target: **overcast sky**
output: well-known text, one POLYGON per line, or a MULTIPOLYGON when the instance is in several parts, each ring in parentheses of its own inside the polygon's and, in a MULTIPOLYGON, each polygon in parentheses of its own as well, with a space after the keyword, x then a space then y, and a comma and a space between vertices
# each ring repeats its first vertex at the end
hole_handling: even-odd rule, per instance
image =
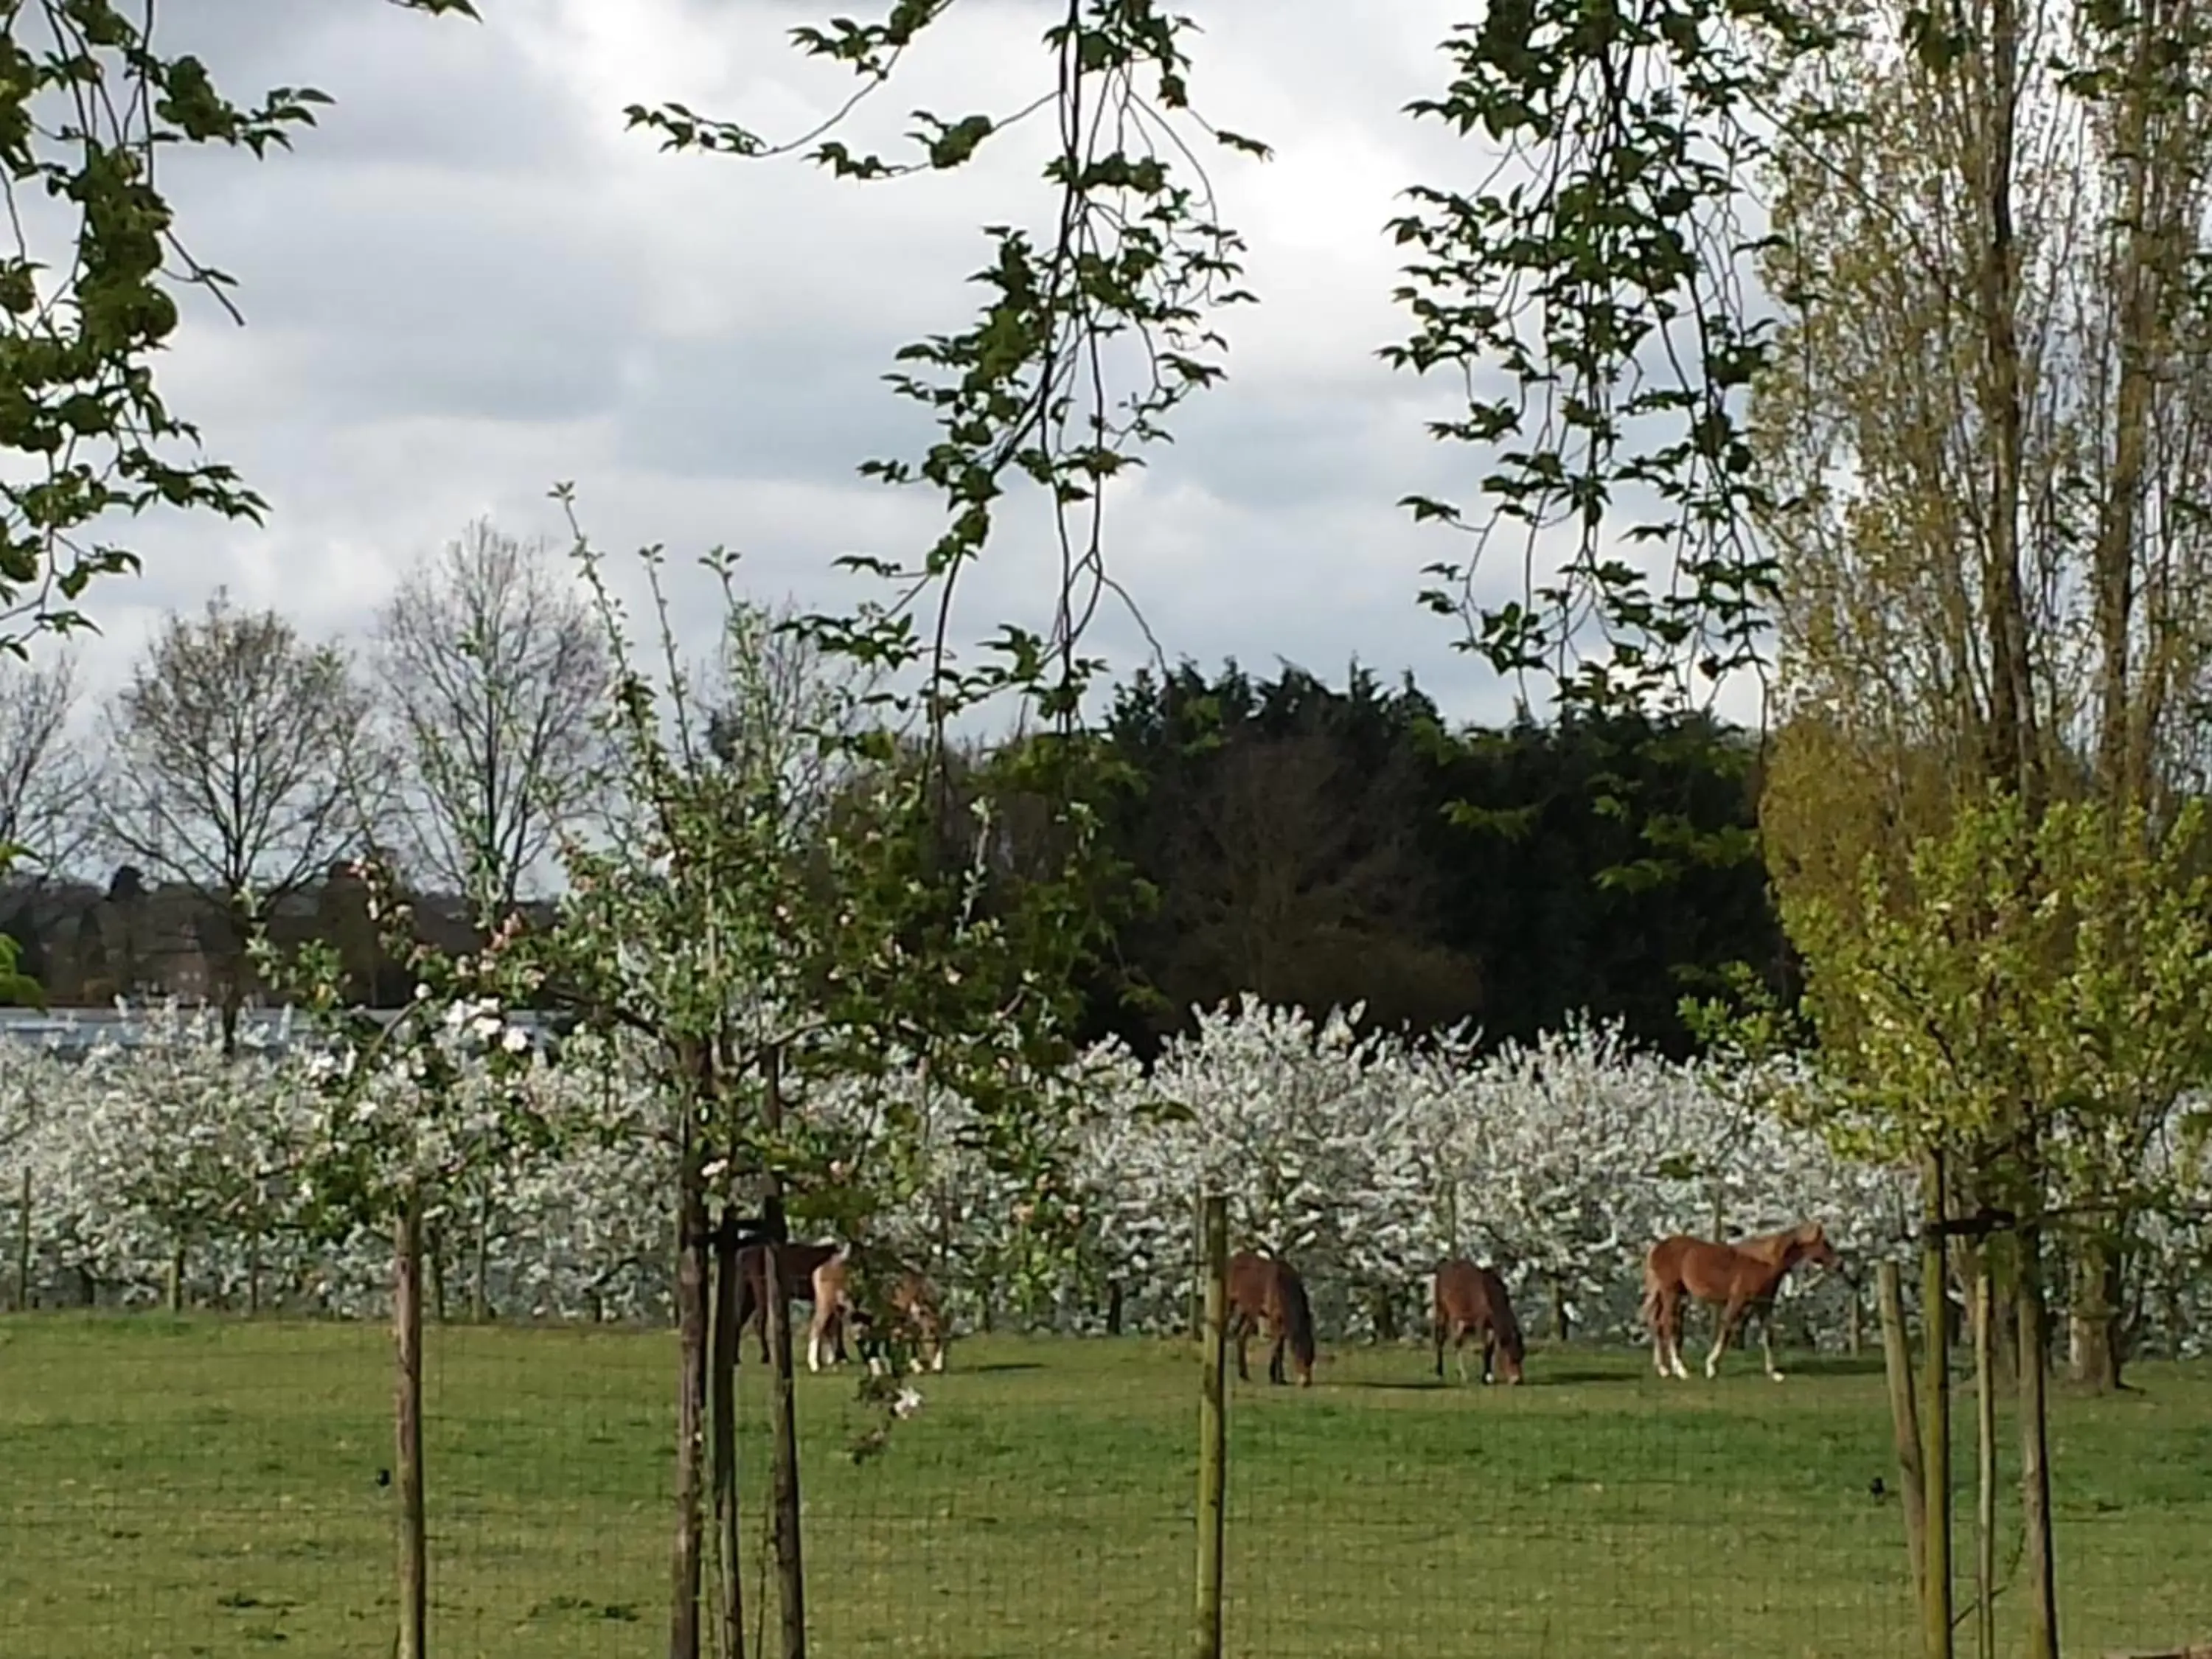
MULTIPOLYGON (((97 586, 91 680, 105 690, 163 607, 196 605, 221 583, 246 602, 280 605, 319 637, 358 629, 407 563, 483 514, 520 536, 562 533, 550 486, 573 480, 592 538, 613 551, 659 542, 682 561, 720 543, 743 550, 748 584, 765 597, 830 598, 830 559, 848 550, 911 557, 936 533, 933 501, 854 476, 869 455, 914 452, 927 428, 879 380, 902 341, 967 324, 987 220, 1033 218, 1044 198, 1035 145, 1015 141, 970 172, 860 187, 804 163, 666 155, 623 122, 625 105, 677 99, 779 136, 803 130, 849 91, 848 76, 799 58, 785 32, 836 8, 776 0, 481 0, 485 22, 429 19, 367 0, 198 0, 164 14, 168 46, 200 51, 234 97, 274 84, 319 86, 337 100, 290 155, 179 157, 167 174, 192 251, 239 278, 246 328, 199 304, 161 370, 167 396, 272 503, 266 529, 185 519, 141 526, 147 575, 97 586)), ((1498 717, 1511 693, 1451 646, 1452 625, 1416 608, 1422 563, 1455 554, 1450 532, 1413 526, 1395 502, 1410 491, 1471 495, 1474 457, 1430 441, 1423 420, 1450 407, 1448 387, 1392 372, 1374 354, 1405 331, 1389 296, 1400 257, 1382 232, 1409 182, 1476 179, 1480 155, 1401 108, 1445 83, 1440 42, 1463 5, 1409 0, 1364 8, 1353 28, 1340 0, 1205 6, 1192 91, 1209 118, 1276 146, 1266 164, 1221 152, 1212 171, 1228 221, 1249 240, 1248 280, 1262 303, 1230 313, 1231 379, 1176 416, 1177 443, 1112 506, 1110 556, 1169 655, 1271 671, 1281 657, 1338 681, 1352 657, 1391 677, 1409 667, 1455 715, 1498 717)), ((1037 0, 964 0, 872 107, 860 137, 895 135, 913 107, 1011 109, 1048 84, 1037 0)), ((1016 533, 994 549, 962 609, 969 638, 1004 615, 1036 620, 1051 578, 1041 540, 1016 533)), ((1115 617, 1096 636, 1119 670, 1143 659, 1137 634, 1115 617)), ((684 621, 703 651, 712 615, 692 605, 684 621)))

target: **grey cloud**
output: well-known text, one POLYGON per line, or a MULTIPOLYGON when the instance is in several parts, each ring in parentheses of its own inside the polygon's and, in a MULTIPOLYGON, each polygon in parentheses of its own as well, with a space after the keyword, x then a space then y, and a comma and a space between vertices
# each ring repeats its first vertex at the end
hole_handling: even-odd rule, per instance
MULTIPOLYGON (((851 594, 826 562, 847 550, 917 556, 942 522, 934 500, 854 478, 862 458, 920 451, 927 422, 880 382, 903 339, 966 325, 981 295, 966 284, 1003 191, 992 177, 823 190, 798 161, 758 165, 653 156, 650 139, 624 135, 567 9, 550 0, 501 0, 483 25, 411 15, 370 0, 195 0, 187 36, 231 88, 313 82, 340 101, 290 156, 190 156, 171 169, 191 246, 238 276, 251 326, 243 337, 197 309, 162 384, 275 507, 270 528, 152 518, 127 532, 148 553, 148 578, 95 591, 109 672, 161 606, 192 605, 223 580, 252 602, 285 601, 319 632, 361 623, 399 566, 484 509, 520 534, 563 534, 546 487, 574 478, 592 537, 610 550, 667 544, 687 647, 712 646, 710 593, 685 562, 717 542, 745 549, 748 585, 816 605, 851 594)), ((1270 670, 1279 656, 1334 678, 1354 655, 1390 678, 1403 666, 1462 713, 1502 713, 1512 693, 1452 647, 1453 627, 1416 609, 1419 564, 1456 550, 1447 532, 1415 529, 1393 503, 1409 490, 1466 488, 1474 457, 1430 442, 1421 423, 1450 389, 1392 374, 1372 353, 1398 331, 1380 224, 1425 154, 1397 105, 1442 80, 1446 0, 1426 0, 1345 42, 1334 3, 1287 0, 1250 17, 1228 7, 1198 42, 1194 89, 1208 115, 1284 145, 1248 262, 1267 322, 1230 316, 1231 379, 1186 407, 1138 489, 1114 506, 1114 558, 1170 654, 1270 670), (1357 128, 1353 155, 1326 152, 1330 123, 1357 128)), ((1054 561, 1034 503, 1009 505, 1005 532, 963 595, 963 637, 1011 615, 1040 623, 1054 561)), ((762 34, 830 9, 746 0, 738 4, 637 6, 637 27, 762 34)), ((741 103, 821 79, 792 56, 730 64, 741 103)), ((959 15, 1015 41, 1010 58, 1042 68, 1036 7, 1000 4, 959 15)), ((1095 636, 1124 671, 1146 657, 1139 632, 1109 607, 1095 636)), ((1259 172, 1227 159, 1216 169, 1233 224, 1259 172)), ((981 101, 1004 88, 970 87, 960 60, 934 68, 981 101)), ((885 94, 896 112, 933 100, 911 86, 885 94)), ((1035 210, 1042 188, 1024 174, 1016 199, 1035 210)))
POLYGON ((164 12, 157 41, 166 52, 191 52, 207 63, 221 90, 243 104, 278 86, 317 88, 335 100, 316 111, 316 126, 294 135, 295 152, 282 165, 317 169, 363 161, 381 166, 424 164, 478 173, 529 173, 576 159, 582 150, 584 124, 594 115, 617 123, 620 112, 577 111, 555 74, 528 49, 522 31, 548 13, 544 0, 503 0, 481 25, 459 16, 432 17, 372 0, 197 0, 164 12))
POLYGON ((769 327, 750 330, 717 341, 653 340, 635 348, 623 397, 615 457, 620 463, 676 473, 761 478, 805 477, 832 480, 848 476, 866 458, 915 453, 931 435, 925 416, 878 380, 891 365, 898 337, 859 327, 840 336, 769 327))

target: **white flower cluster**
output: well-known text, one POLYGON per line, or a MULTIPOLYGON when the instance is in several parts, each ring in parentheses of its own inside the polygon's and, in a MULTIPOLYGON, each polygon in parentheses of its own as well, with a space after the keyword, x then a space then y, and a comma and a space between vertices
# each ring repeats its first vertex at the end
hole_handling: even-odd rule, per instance
MULTIPOLYGON (((1614 1031, 1579 1023, 1534 1045, 1480 1054, 1471 1038, 1360 1037, 1342 1015, 1320 1021, 1251 1000, 1206 1014, 1146 1073, 1115 1043, 1085 1057, 1060 1175, 1019 1181, 991 1168, 969 1111, 915 1070, 850 1088, 816 1085, 792 1101, 896 1188, 877 1237, 933 1274, 964 1322, 1043 1318, 1067 1329, 1171 1329, 1188 1317, 1198 1194, 1227 1194, 1235 1243, 1287 1254, 1305 1276, 1325 1333, 1420 1329, 1426 1273, 1445 1255, 1467 1253, 1504 1271, 1528 1328, 1614 1339, 1634 1334, 1641 1253, 1664 1233, 1737 1236, 1818 1218, 1854 1264, 1903 1252, 1916 1199, 1908 1174, 1841 1163, 1820 1141, 1747 1104, 1743 1078, 1710 1063, 1679 1064, 1629 1048, 1614 1031), (1027 1216, 1049 1202, 1081 1242, 1042 1301, 1007 1291, 1027 1216)), ((250 1052, 226 1061, 210 1020, 158 1013, 137 1043, 72 1060, 25 1046, 0 1048, 0 1207, 11 1214, 27 1176, 34 1286, 43 1299, 156 1303, 175 1273, 193 1300, 354 1314, 380 1306, 390 1273, 380 1237, 319 1243, 301 1224, 313 1207, 300 1172, 332 1130, 313 1052, 250 1052)), ((358 1096, 383 1145, 434 1174, 433 1284, 456 1317, 480 1297, 501 1316, 665 1318, 672 1266, 668 1116, 633 1056, 589 1040, 572 1040, 561 1058, 499 1084, 466 1069, 459 1092, 430 1109, 401 1076, 358 1096), (517 1085, 553 1133, 508 1133, 517 1085)), ((2212 1227, 2161 1220, 2142 1227, 2144 1327, 2156 1346, 2212 1338, 2212 1227)), ((1832 1343, 1844 1331, 1850 1297, 1835 1275, 1811 1273, 1789 1288, 1784 1328, 1832 1343)), ((448 1034, 458 1045, 519 1049, 526 1039, 488 1007, 455 1010, 448 1034)), ((2158 1151, 2188 1189, 2212 1197, 2212 1170, 2167 1136, 2158 1151)))

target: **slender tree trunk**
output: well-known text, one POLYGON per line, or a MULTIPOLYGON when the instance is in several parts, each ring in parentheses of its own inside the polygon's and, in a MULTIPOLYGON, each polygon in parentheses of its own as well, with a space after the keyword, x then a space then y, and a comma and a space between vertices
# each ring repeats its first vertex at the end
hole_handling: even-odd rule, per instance
POLYGON ((19 1183, 19 1203, 15 1243, 15 1307, 18 1312, 28 1311, 31 1306, 32 1213, 32 1177, 27 1166, 21 1173, 19 1183))
POLYGON ((699 1101, 684 1101, 685 1121, 679 1161, 675 1310, 679 1345, 679 1376, 676 1485, 677 1524, 672 1554, 672 1589, 669 1659, 701 1659, 702 1498, 705 1385, 707 1381, 706 1220, 701 1150, 696 1123, 699 1101))
POLYGON ((2111 1238, 2094 1237, 2085 1239, 2074 1266, 2074 1293, 2069 1310, 2070 1381, 2101 1393, 2119 1389, 2124 1360, 2123 1325, 2124 1288, 2120 1250, 2111 1238))
POLYGON ((166 1299, 167 1311, 174 1316, 182 1312, 184 1303, 184 1285, 187 1259, 185 1247, 180 1241, 173 1248, 168 1266, 166 1299))
POLYGON ((427 1226, 425 1238, 425 1262, 430 1285, 430 1300, 434 1321, 441 1325, 447 1322, 448 1301, 445 1259, 447 1241, 443 1226, 427 1226))
POLYGON ((1909 1559, 1917 1606, 1926 1605, 1926 1490, 1910 1340, 1902 1300, 1902 1273, 1896 1262, 1884 1261, 1877 1267, 1877 1299, 1909 1559))
POLYGON ((1378 1286, 1373 1294, 1372 1314, 1375 1338, 1377 1344, 1392 1344, 1397 1341, 1401 1334, 1396 1299, 1388 1286, 1378 1286))
MULTIPOLYGON (((799 1482, 790 1324, 790 1304, 780 1248, 771 1244, 766 1263, 766 1311, 774 1400, 772 1424, 774 1530, 781 1601, 781 1659, 805 1659, 806 1646, 799 1482)), ((782 1121, 780 1052, 771 1047, 764 1057, 764 1126, 773 1133, 782 1121)), ((781 1239, 786 1229, 780 1179, 770 1174, 765 1210, 771 1238, 781 1239)))
POLYGON ((741 1554, 738 1494, 738 1450, 736 1437, 736 1380, 739 1344, 738 1243, 726 1213, 715 1248, 710 1384, 713 1436, 712 1486, 720 1567, 721 1659, 744 1659, 741 1554))
POLYGON ((1565 1281, 1561 1275, 1553 1274, 1551 1280, 1553 1334, 1556 1340, 1563 1343, 1570 1340, 1571 1322, 1565 1281))
MULTIPOLYGON (((1192 1253, 1194 1269, 1190 1310, 1190 1329, 1193 1340, 1202 1344, 1205 1337, 1206 1195, 1201 1186, 1194 1194, 1192 1253)), ((982 1329, 988 1334, 991 1328, 990 1299, 987 1291, 982 1310, 982 1329)))
POLYGON ((428 1560, 422 1424, 422 1200, 419 1188, 410 1186, 394 1223, 395 1453, 395 1481, 399 1508, 398 1534, 399 1617, 397 1659, 423 1659, 427 1652, 428 1560))
POLYGON ((2029 1632, 2025 1659, 2058 1659, 2057 1621, 2048 1457, 2047 1404, 2045 1383, 2047 1352, 2042 1285, 2041 1240, 2036 1231, 2024 1229, 2020 1236, 2018 1286, 2020 1351, 2017 1360, 2021 1464, 2021 1469, 2023 1547, 2029 1632))
POLYGON ((1985 350, 1985 417, 1992 448, 1988 544, 1983 573, 1983 601, 1990 634, 1991 696, 1989 762, 1992 775, 2019 792, 2033 814, 2042 805, 2042 761, 2032 684, 2026 593, 2021 567, 2020 518, 2024 455, 2023 376, 2018 325, 2019 259, 2013 200, 2018 110, 2020 30, 2018 0, 1990 0, 1984 190, 1986 238, 1979 287, 1985 350))
POLYGON ((479 1194, 475 1220, 471 1286, 471 1316, 472 1323, 482 1324, 489 1321, 488 1277, 489 1215, 489 1199, 488 1194, 479 1194))
POLYGON ((1948 1324, 1949 1310, 1948 1287, 1944 1160, 1939 1153, 1930 1158, 1923 1178, 1928 1214, 1921 1247, 1923 1350, 1920 1404, 1923 1468, 1925 1492, 1925 1571, 1923 1613, 1923 1649, 1927 1659, 1950 1659, 1953 1653, 1952 1508, 1948 1324))

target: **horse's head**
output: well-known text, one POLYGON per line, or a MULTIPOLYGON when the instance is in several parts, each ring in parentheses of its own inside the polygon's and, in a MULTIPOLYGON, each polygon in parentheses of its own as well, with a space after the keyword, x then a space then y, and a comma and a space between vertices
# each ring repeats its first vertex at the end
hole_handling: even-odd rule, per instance
POLYGON ((1798 1261, 1808 1261, 1826 1268, 1841 1271, 1843 1260, 1826 1237, 1823 1224, 1816 1220, 1806 1222, 1795 1230, 1792 1239, 1792 1254, 1798 1261))
POLYGON ((1500 1331, 1498 1346, 1498 1373, 1507 1385, 1518 1385, 1522 1382, 1525 1356, 1525 1341, 1518 1328, 1500 1331))

